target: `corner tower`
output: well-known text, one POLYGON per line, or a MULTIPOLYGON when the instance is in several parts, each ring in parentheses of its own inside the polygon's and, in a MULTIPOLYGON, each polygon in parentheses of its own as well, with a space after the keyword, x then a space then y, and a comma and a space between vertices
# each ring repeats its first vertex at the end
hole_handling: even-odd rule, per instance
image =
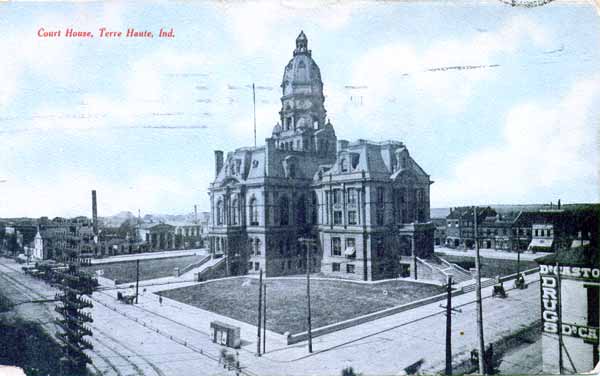
POLYGON ((319 67, 312 58, 311 50, 308 49, 308 39, 302 30, 296 39, 296 46, 292 58, 285 67, 281 86, 282 90, 280 117, 280 122, 273 128, 273 137, 276 141, 279 148, 288 150, 316 152, 320 154, 335 154, 335 133, 330 122, 326 120, 326 111, 324 105, 323 84, 319 67))

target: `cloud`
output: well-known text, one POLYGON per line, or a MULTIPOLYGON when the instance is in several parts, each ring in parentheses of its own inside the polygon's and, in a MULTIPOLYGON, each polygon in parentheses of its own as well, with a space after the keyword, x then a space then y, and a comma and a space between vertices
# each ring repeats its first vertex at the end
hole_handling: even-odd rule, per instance
POLYGON ((548 201, 568 197, 582 197, 590 201, 596 201, 600 198, 598 168, 599 163, 598 148, 598 135, 600 99, 600 75, 574 83, 567 95, 559 99, 541 98, 514 106, 508 113, 504 121, 502 144, 487 146, 468 154, 456 167, 451 175, 441 179, 432 186, 432 197, 437 201, 433 205, 455 205, 471 203, 518 203, 548 201))
POLYGON ((192 125, 196 126, 205 124, 190 124, 190 119, 195 118, 189 113, 198 112, 196 100, 199 94, 191 80, 185 78, 184 72, 209 69, 212 61, 203 55, 195 53, 183 53, 168 49, 161 49, 130 62, 126 68, 119 72, 115 81, 119 82, 110 93, 96 92, 79 93, 81 100, 79 106, 57 105, 44 103, 34 110, 32 115, 24 127, 43 131, 58 130, 81 130, 117 126, 192 125))
MULTIPOLYGON (((165 213, 165 202, 170 202, 167 211, 175 213, 191 209, 194 203, 206 204, 205 194, 200 188, 205 187, 209 177, 209 172, 200 169, 186 178, 175 179, 163 176, 142 174, 117 180, 100 178, 95 174, 78 171, 71 174, 63 171, 54 176, 39 180, 34 176, 28 176, 12 179, 0 184, 0 195, 11 198, 11 200, 0 200, 0 212, 16 216, 24 216, 37 217, 41 215, 52 216, 74 216, 91 214, 90 191, 94 188, 98 193, 98 209, 101 216, 112 215, 123 210, 135 211, 140 207, 144 212, 165 213)), ((202 211, 208 207, 200 207, 202 211)))
POLYGON ((365 96, 370 99, 357 115, 367 117, 381 109, 385 105, 384 100, 403 91, 415 93, 425 100, 430 101, 432 105, 451 112, 460 112, 465 108, 476 91, 479 82, 493 78, 496 70, 489 66, 495 63, 494 59, 504 54, 513 55, 528 42, 545 47, 550 39, 546 31, 539 25, 525 16, 515 16, 510 19, 495 32, 479 33, 460 39, 442 39, 433 43, 423 50, 404 41, 397 41, 370 49, 355 64, 352 80, 356 84, 369 84, 365 96), (434 69, 465 67, 472 69, 434 69), (482 66, 473 70, 473 66, 482 66))
POLYGON ((287 41, 281 30, 296 23, 301 24, 303 20, 309 20, 320 28, 331 31, 341 29, 350 22, 352 14, 362 7, 364 3, 359 1, 343 3, 336 1, 313 1, 300 2, 292 1, 268 1, 224 2, 221 8, 227 21, 227 28, 241 48, 241 52, 248 54, 253 54, 267 47, 274 45, 285 45, 287 41))
MULTIPOLYGON (((68 16, 50 8, 41 14, 18 26, 12 24, 4 23, 11 28, 2 32, 3 36, 0 40, 0 51, 4 51, 6 58, 0 59, 0 108, 9 106, 25 96, 35 94, 37 88, 28 88, 23 86, 24 76, 29 75, 40 75, 46 83, 62 89, 75 90, 78 85, 78 77, 74 68, 78 62, 77 51, 82 46, 67 38, 44 38, 37 35, 39 29, 43 27, 47 30, 62 30, 68 25, 72 25, 75 18, 80 25, 99 24, 111 27, 118 28, 123 24, 123 16, 125 9, 123 5, 115 2, 110 2, 101 5, 99 12, 84 12, 81 7, 75 16, 68 16)), ((8 4, 6 11, 10 12, 8 4)))

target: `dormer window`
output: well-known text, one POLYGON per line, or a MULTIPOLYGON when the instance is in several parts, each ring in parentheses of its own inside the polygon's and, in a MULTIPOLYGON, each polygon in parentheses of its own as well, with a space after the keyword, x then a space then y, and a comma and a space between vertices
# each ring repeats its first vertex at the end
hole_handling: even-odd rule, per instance
POLYGON ((348 165, 347 160, 346 158, 342 158, 340 162, 340 166, 341 172, 347 172, 348 170, 348 165))
POLYGON ((358 165, 359 161, 359 159, 360 155, 356 153, 352 153, 351 156, 351 161, 352 169, 356 169, 358 165))

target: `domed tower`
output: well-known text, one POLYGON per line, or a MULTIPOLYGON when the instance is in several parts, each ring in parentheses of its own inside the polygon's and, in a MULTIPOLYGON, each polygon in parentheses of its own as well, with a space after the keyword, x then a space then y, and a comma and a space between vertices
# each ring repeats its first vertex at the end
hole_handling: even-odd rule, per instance
POLYGON ((323 84, 319 67, 312 58, 311 52, 308 48, 308 39, 302 30, 296 39, 296 46, 292 58, 286 66, 284 72, 281 86, 282 90, 280 118, 280 125, 275 127, 273 134, 278 140, 279 147, 290 150, 303 151, 318 151, 318 144, 315 139, 315 133, 326 128, 326 111, 324 105, 323 84))

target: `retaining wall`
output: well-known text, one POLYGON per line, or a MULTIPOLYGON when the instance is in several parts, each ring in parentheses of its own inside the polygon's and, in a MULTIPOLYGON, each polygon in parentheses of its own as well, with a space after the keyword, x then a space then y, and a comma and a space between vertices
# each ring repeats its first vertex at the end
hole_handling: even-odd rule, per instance
MULTIPOLYGON (((355 326, 365 323, 422 306, 439 301, 446 300, 447 294, 445 293, 440 294, 425 298, 401 305, 372 313, 314 329, 311 332, 313 338, 330 333, 355 326)), ((287 338, 288 345, 297 343, 308 339, 308 331, 290 335, 287 338)), ((462 289, 455 289, 452 293, 452 297, 461 295, 465 293, 462 289)), ((503 282, 516 278, 516 273, 499 279, 503 282)), ((521 272, 525 274, 531 274, 537 272, 539 268, 535 268, 521 272)))

